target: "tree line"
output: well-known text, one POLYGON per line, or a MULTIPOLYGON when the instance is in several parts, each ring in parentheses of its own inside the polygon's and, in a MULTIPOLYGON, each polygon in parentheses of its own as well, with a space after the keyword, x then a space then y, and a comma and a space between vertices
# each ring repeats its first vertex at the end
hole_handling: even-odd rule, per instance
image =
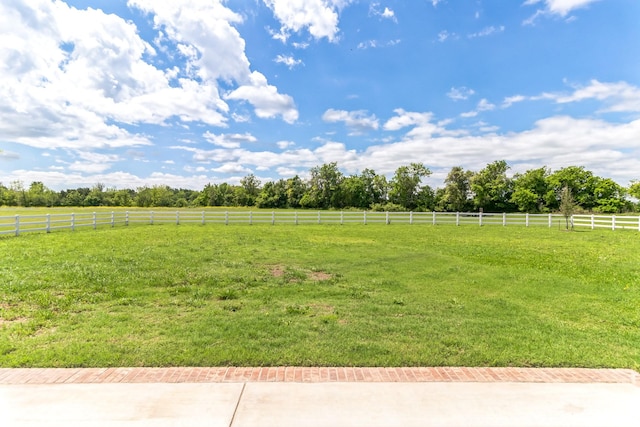
POLYGON ((352 209, 387 211, 439 211, 462 212, 466 211, 543 213, 557 211, 561 208, 562 191, 569 191, 577 209, 590 212, 616 213, 640 210, 640 203, 629 198, 640 199, 640 180, 625 188, 609 178, 600 177, 580 166, 569 166, 553 172, 545 166, 507 177, 509 166, 505 160, 488 163, 481 171, 466 170, 459 166, 453 167, 444 181, 444 187, 434 189, 422 182, 432 173, 424 164, 414 163, 397 168, 391 180, 369 168, 357 174, 346 176, 340 171, 336 162, 310 168, 308 179, 299 176, 262 183, 255 175, 250 174, 241 179, 239 185, 224 183, 206 185, 202 190, 178 189, 164 185, 146 186, 135 189, 114 189, 99 183, 90 188, 76 188, 57 192, 48 188, 41 182, 32 182, 27 189, 21 181, 15 181, 6 186, 0 183, 0 205, 30 207, 80 207, 103 206, 138 207, 171 207, 178 208, 216 206, 269 208, 324 209, 352 209))

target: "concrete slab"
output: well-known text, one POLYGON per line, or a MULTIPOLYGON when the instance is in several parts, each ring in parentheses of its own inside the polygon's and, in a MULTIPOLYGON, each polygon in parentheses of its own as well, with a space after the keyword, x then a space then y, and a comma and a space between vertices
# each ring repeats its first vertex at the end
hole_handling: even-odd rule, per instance
POLYGON ((5 385, 0 386, 0 427, 53 427, 62 426, 69 427, 80 426, 85 427, 104 426, 141 427, 145 426, 226 427, 230 426, 237 403, 241 395, 244 384, 240 383, 219 384, 85 384, 5 385))
POLYGON ((621 426, 637 427, 640 419, 640 388, 630 384, 577 384, 567 383, 555 384, 533 383, 311 383, 247 383, 234 419, 233 427, 275 426, 282 427, 345 427, 364 426, 368 427, 455 426, 479 427, 520 426, 577 426, 583 427, 621 426))

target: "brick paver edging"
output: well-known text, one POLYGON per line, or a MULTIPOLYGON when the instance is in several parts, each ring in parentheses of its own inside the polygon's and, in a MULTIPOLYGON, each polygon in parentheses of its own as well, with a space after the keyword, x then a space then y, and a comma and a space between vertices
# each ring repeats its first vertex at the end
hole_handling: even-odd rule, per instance
POLYGON ((480 368, 446 367, 363 368, 351 367, 263 367, 259 368, 241 367, 177 367, 173 368, 0 368, 0 384, 47 384, 70 383, 209 383, 232 382, 426 382, 525 382, 548 383, 630 383, 640 387, 640 374, 629 369, 540 368, 480 368))

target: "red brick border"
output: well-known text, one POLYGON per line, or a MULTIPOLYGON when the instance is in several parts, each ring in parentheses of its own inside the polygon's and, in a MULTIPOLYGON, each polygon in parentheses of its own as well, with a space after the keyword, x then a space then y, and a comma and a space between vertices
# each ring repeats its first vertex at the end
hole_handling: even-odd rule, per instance
POLYGON ((541 368, 485 368, 439 367, 362 368, 354 367, 263 367, 259 368, 243 367, 177 367, 169 368, 0 368, 0 384, 51 384, 74 383, 210 383, 233 382, 303 382, 307 383, 328 382, 525 382, 548 383, 630 383, 640 387, 640 374, 630 369, 541 368))

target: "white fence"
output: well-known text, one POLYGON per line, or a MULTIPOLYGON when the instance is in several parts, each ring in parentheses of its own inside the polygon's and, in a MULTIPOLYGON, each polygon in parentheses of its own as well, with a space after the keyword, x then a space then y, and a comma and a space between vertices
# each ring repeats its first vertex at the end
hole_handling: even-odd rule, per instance
MULTIPOLYGON (((562 227, 564 223, 564 216, 555 214, 458 213, 438 212, 377 212, 327 211, 165 211, 116 211, 108 212, 0 216, 0 235, 7 234, 18 235, 28 232, 49 232, 57 230, 87 228, 126 226, 133 224, 223 224, 227 225, 232 224, 346 224, 350 223, 369 224, 430 224, 471 225, 528 226, 562 227)), ((613 229, 636 229, 640 231, 640 217, 593 215, 573 215, 572 220, 573 227, 603 227, 613 229)))
POLYGON ((630 216, 602 215, 572 215, 572 223, 574 227, 588 227, 592 229, 599 228, 607 228, 612 230, 621 229, 631 229, 640 231, 640 217, 630 216))

